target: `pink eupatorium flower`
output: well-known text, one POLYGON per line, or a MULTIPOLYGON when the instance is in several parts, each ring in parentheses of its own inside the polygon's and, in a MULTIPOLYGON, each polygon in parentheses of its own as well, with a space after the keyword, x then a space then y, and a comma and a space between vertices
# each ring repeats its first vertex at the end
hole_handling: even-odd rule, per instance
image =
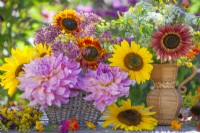
POLYGON ((131 84, 134 85, 135 83, 135 81, 133 81, 129 80, 128 75, 128 73, 120 71, 120 68, 118 67, 111 67, 107 64, 100 64, 97 69, 98 70, 88 70, 88 73, 83 74, 83 77, 79 79, 79 80, 78 84, 81 89, 87 92, 91 92, 91 94, 90 94, 83 99, 90 101, 94 101, 94 106, 99 110, 102 112, 105 110, 106 106, 111 105, 118 97, 125 96, 127 97, 129 94, 129 88, 131 84))
POLYGON ((52 55, 49 57, 45 56, 40 60, 36 59, 30 62, 30 64, 26 64, 24 68, 25 74, 21 77, 19 79, 21 83, 18 87, 25 92, 20 96, 29 100, 31 105, 37 104, 41 105, 41 109, 43 109, 48 106, 54 105, 61 106, 61 104, 65 104, 68 103, 70 97, 76 96, 79 93, 75 90, 71 88, 76 87, 77 83, 78 76, 81 70, 78 63, 73 60, 68 58, 67 56, 63 56, 61 53, 60 55, 56 57, 57 56, 52 55))
POLYGON ((52 43, 59 34, 61 34, 61 32, 58 26, 48 24, 50 25, 47 25, 49 26, 43 27, 40 29, 36 31, 35 35, 34 44, 36 45, 40 43, 47 43, 48 45, 52 43))

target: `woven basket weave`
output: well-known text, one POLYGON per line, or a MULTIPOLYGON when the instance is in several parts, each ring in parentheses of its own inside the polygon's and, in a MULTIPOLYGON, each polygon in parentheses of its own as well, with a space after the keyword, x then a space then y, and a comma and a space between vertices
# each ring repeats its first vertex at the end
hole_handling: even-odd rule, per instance
POLYGON ((75 117, 76 117, 79 123, 79 127, 82 128, 86 127, 85 121, 89 121, 95 123, 93 124, 97 125, 97 123, 102 114, 100 111, 95 108, 94 109, 93 102, 91 101, 87 101, 83 99, 88 93, 86 93, 82 91, 80 91, 78 96, 70 98, 69 102, 66 104, 61 105, 61 107, 53 106, 55 105, 49 107, 45 109, 45 111, 49 120, 49 124, 60 124, 62 120, 72 119, 75 117))
POLYGON ((180 110, 183 103, 183 100, 180 93, 184 93, 188 90, 187 89, 184 85, 185 84, 189 81, 195 76, 196 72, 194 68, 192 68, 193 71, 191 76, 190 76, 186 79, 178 86, 178 91, 176 88, 176 81, 178 69, 178 66, 175 64, 153 64, 153 70, 151 74, 151 80, 153 81, 154 85, 154 89, 150 91, 147 97, 147 105, 149 106, 153 106, 152 110, 150 111, 155 111, 156 113, 154 117, 158 120, 158 124, 161 125, 170 125, 170 122, 176 118, 180 110))

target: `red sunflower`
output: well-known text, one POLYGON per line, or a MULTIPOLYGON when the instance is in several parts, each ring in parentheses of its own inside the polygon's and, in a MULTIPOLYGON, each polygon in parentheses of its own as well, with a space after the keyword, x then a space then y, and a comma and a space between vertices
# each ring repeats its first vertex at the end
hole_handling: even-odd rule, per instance
POLYGON ((192 37, 190 32, 189 29, 180 24, 176 24, 173 26, 168 24, 168 25, 161 27, 159 27, 157 32, 153 33, 152 38, 153 36, 153 40, 151 41, 151 45, 156 52, 157 58, 160 59, 162 60, 160 61, 168 61, 175 60, 181 56, 183 56, 187 54, 190 48, 190 46, 192 43, 191 39, 192 37))
POLYGON ((100 59, 103 59, 105 54, 105 50, 102 48, 98 39, 94 39, 93 37, 84 37, 83 39, 79 38, 78 41, 77 45, 78 45, 81 50, 82 53, 81 56, 80 62, 83 67, 89 67, 93 69, 96 69, 98 65, 100 59))
POLYGON ((75 10, 71 10, 70 8, 70 10, 66 9, 67 10, 61 11, 55 15, 54 16, 54 24, 59 26, 61 30, 65 30, 66 33, 70 33, 75 34, 75 32, 79 32, 79 27, 81 18, 79 17, 81 16, 78 16, 75 10))

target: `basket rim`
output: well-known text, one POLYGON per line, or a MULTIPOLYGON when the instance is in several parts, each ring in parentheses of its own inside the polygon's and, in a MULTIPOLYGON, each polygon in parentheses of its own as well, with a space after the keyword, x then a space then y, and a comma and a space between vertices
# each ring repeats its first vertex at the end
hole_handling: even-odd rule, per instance
POLYGON ((152 64, 153 66, 158 67, 164 66, 169 67, 178 67, 178 65, 174 63, 169 63, 167 64, 152 64))

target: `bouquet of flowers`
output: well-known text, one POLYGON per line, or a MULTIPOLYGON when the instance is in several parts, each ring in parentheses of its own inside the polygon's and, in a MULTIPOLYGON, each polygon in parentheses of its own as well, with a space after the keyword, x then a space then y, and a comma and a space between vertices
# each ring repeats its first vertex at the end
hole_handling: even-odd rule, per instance
MULTIPOLYGON (((118 20, 113 20, 109 23, 102 23, 98 26, 100 32, 108 32, 115 38, 114 43, 120 43, 123 38, 125 38, 130 41, 134 41, 142 47, 148 48, 148 49, 152 55, 153 63, 172 63, 185 64, 190 67, 192 66, 191 60, 200 52, 199 35, 198 27, 199 29, 200 18, 194 15, 190 14, 183 8, 177 5, 172 4, 158 3, 151 3, 143 1, 139 1, 134 8, 132 7, 126 12, 122 16, 120 15, 118 20)), ((108 41, 109 48, 112 52, 113 47, 112 42, 110 44, 108 41)), ((117 49, 116 47, 113 48, 117 49)))
POLYGON ((157 7, 149 3, 141 1, 134 8, 130 8, 123 16, 119 15, 119 19, 107 22, 100 17, 93 13, 77 12, 73 10, 67 10, 61 11, 54 15, 54 21, 50 24, 36 31, 34 42, 34 46, 26 46, 22 49, 17 48, 12 50, 12 57, 5 59, 5 63, 0 69, 5 72, 1 76, 1 84, 8 92, 11 97, 15 92, 17 88, 22 91, 21 97, 29 100, 31 105, 40 105, 41 109, 44 109, 48 116, 50 123, 57 124, 64 120, 64 128, 68 118, 72 119, 76 118, 81 127, 86 125, 88 121, 97 124, 97 121, 103 112, 108 116, 105 120, 103 128, 113 123, 115 129, 120 128, 127 131, 150 130, 154 129, 158 121, 151 116, 157 112, 150 112, 151 107, 146 108, 142 106, 133 106, 133 101, 128 100, 119 102, 119 105, 114 103, 121 96, 129 97, 129 87, 136 84, 144 83, 150 79, 153 68, 152 63, 178 63, 186 62, 188 66, 192 65, 184 60, 190 61, 199 51, 199 46, 198 41, 200 33, 195 31, 195 26, 198 26, 200 22, 198 18, 185 12, 175 5, 166 5, 162 4, 157 7), (108 110, 105 109, 108 105, 108 110))
POLYGON ((127 72, 122 71, 119 67, 110 67, 107 60, 109 57, 109 53, 104 46, 105 38, 106 34, 96 34, 96 28, 97 24, 103 21, 100 17, 92 13, 77 12, 73 10, 66 9, 55 14, 53 23, 36 31, 34 42, 35 46, 26 46, 22 49, 17 48, 12 50, 12 57, 8 58, 5 58, 5 64, 1 66, 0 70, 4 71, 3 75, 1 75, 1 84, 4 89, 8 89, 8 93, 11 97, 16 92, 17 88, 22 91, 21 97, 29 100, 31 105, 40 105, 40 108, 45 110, 49 118, 50 123, 58 123, 64 119, 76 117, 80 124, 85 124, 85 121, 89 121, 97 124, 97 121, 106 107, 116 101, 118 97, 124 96, 128 97, 129 93, 129 86, 134 86, 135 81, 130 79, 127 72), (55 109, 60 111, 55 111, 55 109))
MULTIPOLYGON (((166 113, 165 111, 167 110, 165 106, 160 104, 167 102, 175 104, 174 100, 168 101, 164 98, 174 93, 167 93, 167 90, 174 89, 176 84, 176 76, 171 78, 170 75, 178 75, 171 69, 172 67, 176 68, 181 65, 185 65, 193 69, 193 73, 190 77, 190 81, 194 77, 196 73, 195 67, 192 63, 196 56, 200 51, 199 36, 199 31, 200 18, 194 15, 188 13, 186 9, 180 5, 181 1, 177 1, 176 5, 172 4, 160 3, 155 1, 151 3, 143 1, 139 1, 134 8, 132 7, 126 12, 122 15, 119 15, 119 19, 109 22, 103 22, 98 25, 98 32, 102 32, 108 34, 115 38, 106 42, 106 46, 108 50, 112 53, 109 59, 111 66, 120 66, 121 69, 128 72, 131 79, 136 80, 137 84, 144 83, 150 79, 154 79, 154 75, 158 77, 154 82, 154 88, 158 88, 156 93, 156 89, 153 94, 153 89, 151 95, 153 100, 151 101, 147 99, 147 103, 154 103, 155 106, 158 105, 157 98, 155 97, 159 97, 160 102, 159 106, 162 106, 163 108, 156 106, 160 109, 157 110, 156 118, 162 118, 162 115, 170 113, 174 111, 169 111, 170 107, 166 113), (167 67, 158 70, 158 66, 162 65, 167 67), (161 95, 157 96, 157 91, 159 93, 163 93, 163 101, 161 95), (164 76, 158 75, 162 72, 164 76), (161 92, 161 88, 165 89, 161 92), (115 45, 112 45, 114 41, 115 45), (157 115, 160 114, 160 117, 157 115)), ((175 96, 174 99, 180 100, 177 112, 181 109, 182 98, 175 89, 176 98, 175 96)), ((178 88, 179 92, 184 93, 188 90, 186 87, 181 88, 183 85, 182 82, 178 88)), ((166 121, 159 120, 162 124, 166 123, 170 124, 170 120, 169 120, 172 115, 166 115, 166 121)), ((183 83, 187 83, 189 79, 188 77, 183 83)), ((175 113, 173 114, 176 116, 178 115, 175 113)), ((175 123, 176 126, 176 122, 171 122, 175 123)))

